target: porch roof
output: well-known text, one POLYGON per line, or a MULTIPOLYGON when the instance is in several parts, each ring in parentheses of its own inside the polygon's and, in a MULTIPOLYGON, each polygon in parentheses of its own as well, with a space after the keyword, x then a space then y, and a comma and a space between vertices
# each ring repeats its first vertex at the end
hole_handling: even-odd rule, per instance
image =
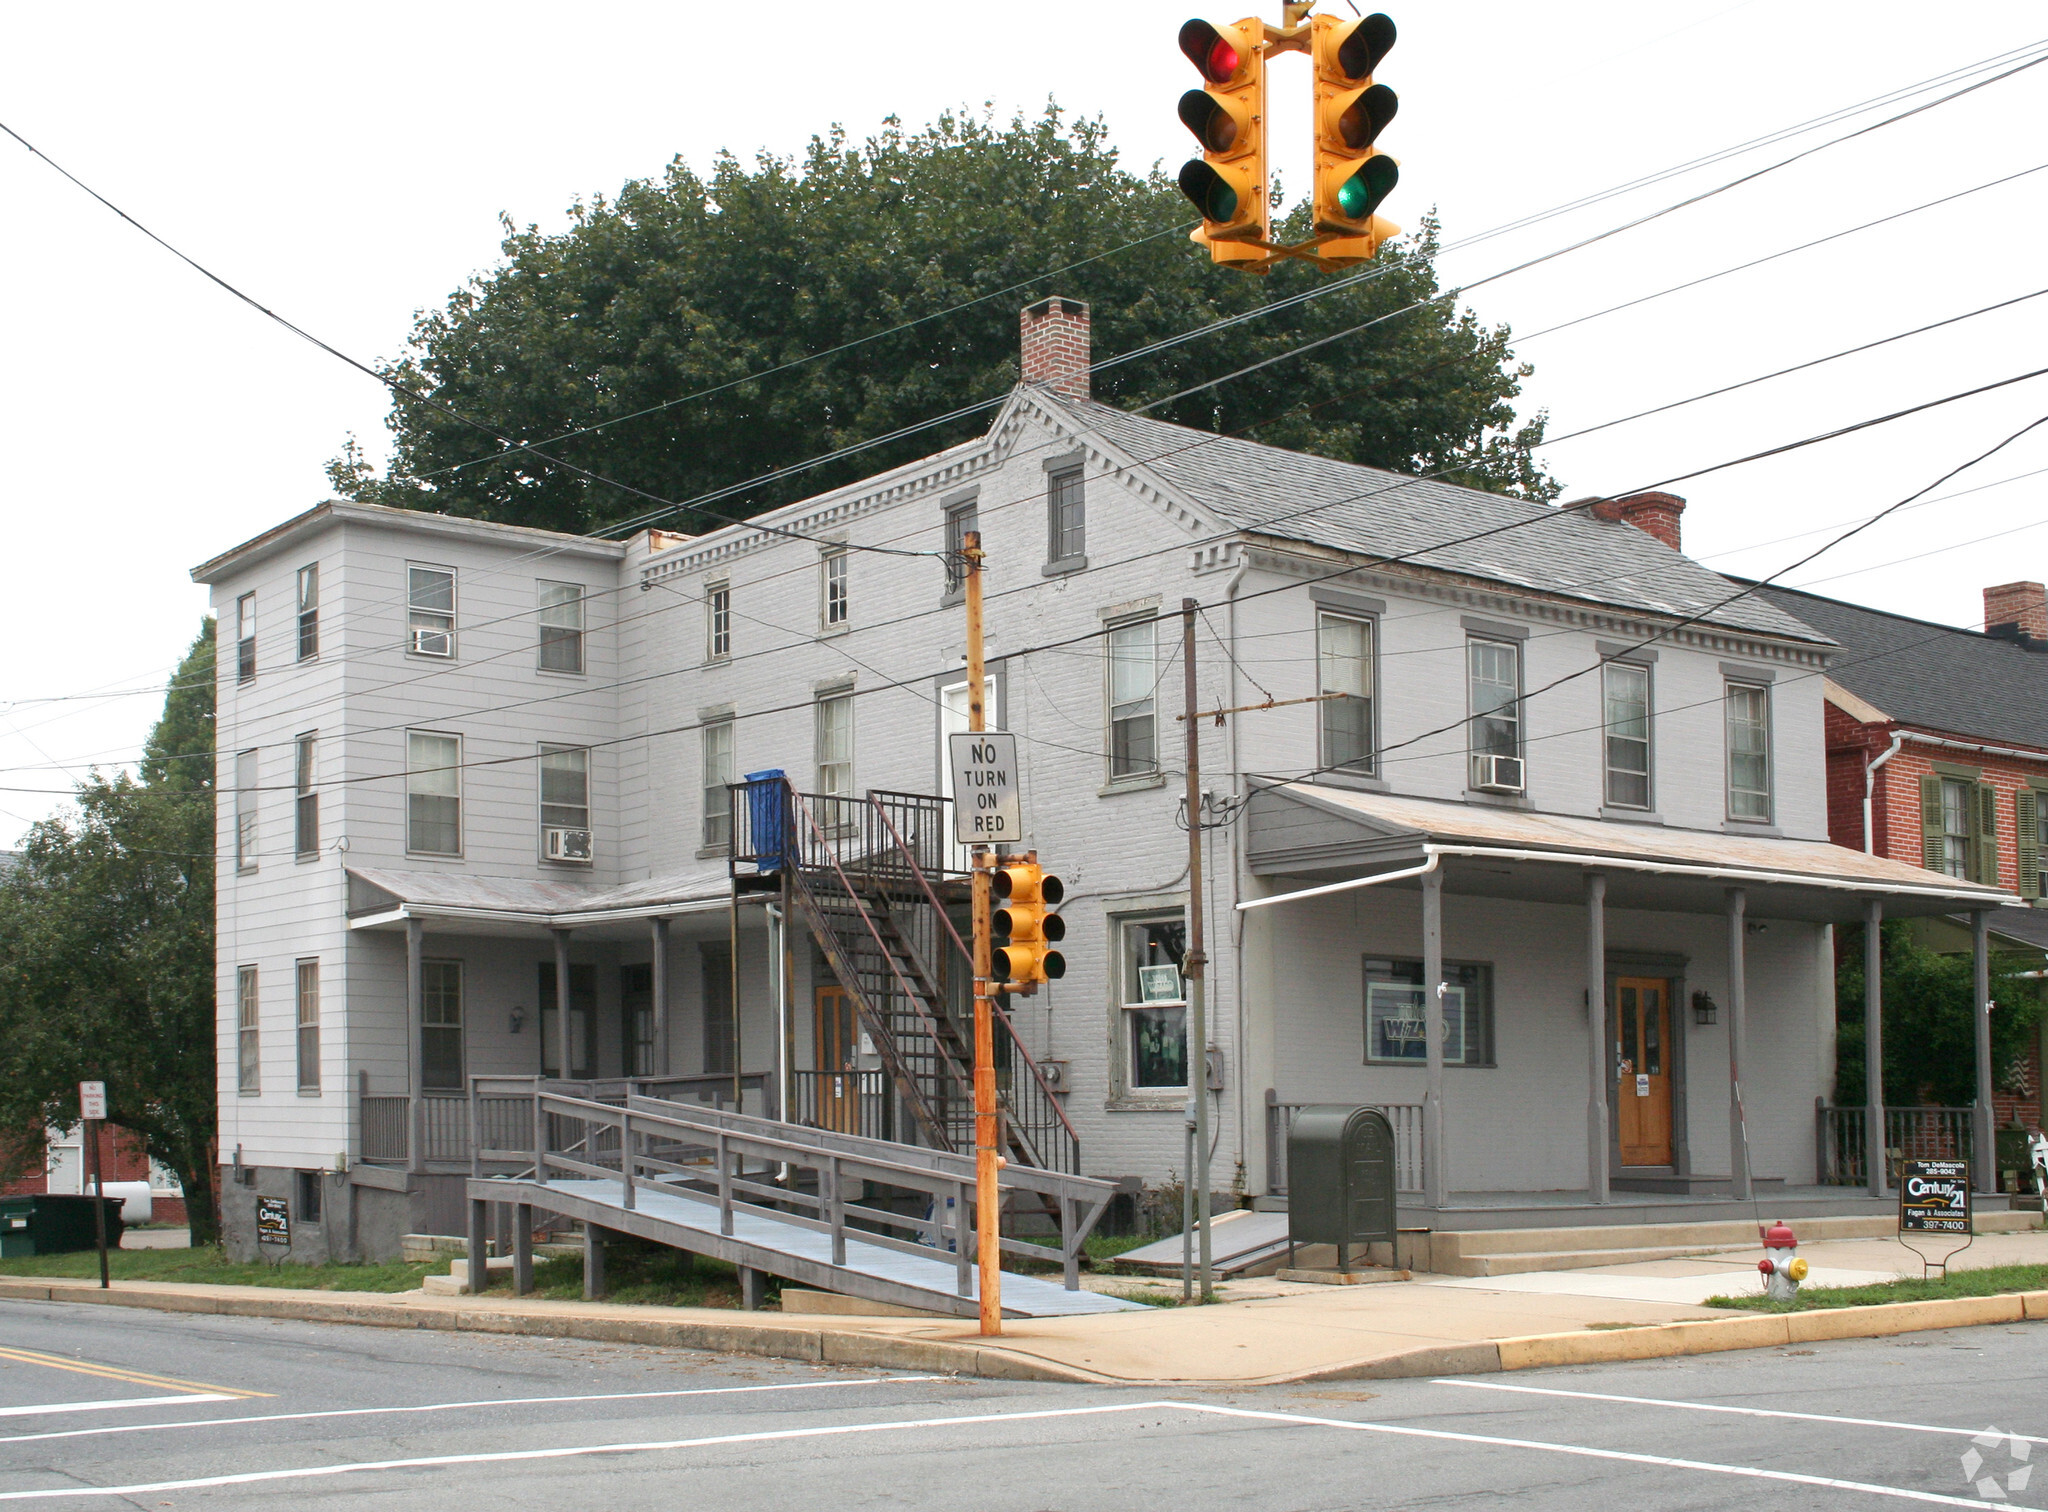
POLYGON ((731 900, 730 882, 724 869, 669 873, 606 888, 565 881, 500 878, 461 873, 420 873, 351 866, 347 871, 349 886, 348 914, 351 929, 398 929, 410 918, 460 925, 482 933, 534 933, 556 928, 584 930, 624 927, 653 918, 722 910, 731 900))
POLYGON ((1749 888, 1751 914, 1823 922, 1860 918, 1866 899, 1879 899, 1889 917, 1933 915, 2020 903, 2013 895, 1823 841, 1693 830, 1286 782, 1258 788, 1251 806, 1248 858, 1255 875, 1338 873, 1357 876, 1437 859, 1449 891, 1559 902, 1579 902, 1584 871, 1607 871, 1610 906, 1719 913, 1725 888, 1749 888))

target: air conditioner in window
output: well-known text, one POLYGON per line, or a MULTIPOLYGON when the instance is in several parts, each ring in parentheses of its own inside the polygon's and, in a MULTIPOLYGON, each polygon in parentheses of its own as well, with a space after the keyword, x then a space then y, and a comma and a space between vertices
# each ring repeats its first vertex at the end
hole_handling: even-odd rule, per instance
POLYGON ((1473 785, 1476 790, 1501 793, 1519 794, 1524 791, 1524 763, 1520 757, 1490 754, 1473 756, 1473 785))
POLYGON ((415 654, 442 657, 452 656, 452 631, 416 626, 411 628, 411 649, 415 654))
POLYGON ((553 861, 590 862, 593 858, 592 832, 587 829, 549 827, 544 830, 544 854, 546 859, 553 861))

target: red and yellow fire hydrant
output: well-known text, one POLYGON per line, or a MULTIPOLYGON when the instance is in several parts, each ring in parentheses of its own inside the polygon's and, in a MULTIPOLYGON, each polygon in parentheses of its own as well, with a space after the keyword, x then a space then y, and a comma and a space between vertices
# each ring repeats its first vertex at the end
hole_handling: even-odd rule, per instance
POLYGON ((1796 1297, 1798 1284, 1806 1278, 1809 1268, 1807 1262, 1796 1255, 1797 1241, 1791 1229, 1780 1219, 1761 1235, 1766 1257, 1758 1262, 1758 1268, 1765 1278, 1766 1293, 1772 1300, 1789 1301, 1796 1297))

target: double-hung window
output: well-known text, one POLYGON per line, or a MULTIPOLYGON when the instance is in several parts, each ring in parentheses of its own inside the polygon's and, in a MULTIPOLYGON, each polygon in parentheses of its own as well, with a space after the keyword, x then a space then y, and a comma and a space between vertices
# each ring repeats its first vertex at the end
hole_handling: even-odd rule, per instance
POLYGON ((234 802, 236 863, 239 870, 253 870, 258 864, 258 749, 249 749, 237 753, 235 760, 235 797, 234 802))
POLYGON ((1475 786, 1521 786, 1522 727, 1520 713, 1521 647, 1515 642, 1475 638, 1468 641, 1468 687, 1472 781, 1475 786))
POLYGON ((1318 652, 1321 740, 1318 764, 1325 769, 1371 773, 1374 763, 1373 736, 1373 626, 1370 620, 1322 611, 1318 616, 1318 652))
POLYGON ((295 737, 294 747, 294 854, 301 859, 315 855, 319 850, 319 795, 315 787, 315 767, 316 735, 312 731, 295 737))
POLYGON ((729 717, 706 722, 701 729, 701 790, 703 810, 703 845, 707 848, 728 847, 731 840, 731 812, 728 788, 734 780, 734 721, 729 717))
POLYGON ((1728 809, 1731 819, 1769 822, 1772 816, 1770 689, 1765 685, 1729 682, 1725 689, 1728 809))
POLYGON ((2048 793, 2030 786, 2018 788, 2014 795, 2014 806, 2018 887, 2021 896, 2033 900, 2048 898, 2048 793))
POLYGON ((1077 563, 1085 556, 1085 492, 1083 472, 1078 466, 1051 473, 1048 482, 1049 561, 1054 564, 1077 563))
POLYGON ((235 613, 236 635, 236 661, 238 682, 246 683, 254 679, 256 672, 256 595, 251 592, 237 596, 235 613))
POLYGON ((1111 780, 1153 773, 1157 770, 1156 720, 1156 685, 1158 678, 1155 618, 1149 617, 1113 625, 1108 634, 1108 713, 1111 780))
POLYGON ((443 658, 453 657, 454 649, 455 605, 455 571, 448 568, 408 564, 408 648, 413 654, 443 658))
POLYGON ((1604 800, 1608 806, 1648 810, 1651 806, 1651 780, 1650 669, 1643 665, 1609 660, 1603 667, 1604 771, 1604 800))
POLYGON ((1942 851, 1942 870, 1952 877, 1969 880, 1975 871, 1973 851, 1976 834, 1977 784, 1959 779, 1945 778, 1940 781, 1940 807, 1942 851))
POLYGON ((539 585, 539 669, 553 672, 580 673, 584 671, 584 641, 585 623, 584 590, 580 584, 542 581, 539 585))
POLYGON ((978 501, 971 497, 945 508, 944 516, 948 595, 958 593, 963 589, 967 564, 964 559, 967 535, 979 533, 978 501))
POLYGON ((427 1090, 458 1091, 464 1087, 463 1052, 463 968, 460 960, 426 960, 421 962, 421 1047, 422 1087, 427 1090))
POLYGON ((732 655, 732 612, 731 589, 729 581, 720 581, 708 585, 705 591, 707 660, 724 660, 732 655))
POLYGON ((319 650, 319 568, 316 562, 300 568, 297 573, 297 659, 302 662, 316 658, 319 650))
POLYGON ((260 1049, 258 967, 244 964, 237 971, 237 1069, 238 1091, 244 1095, 260 1093, 260 1049))
POLYGON ((426 731, 407 731, 407 850, 417 854, 459 856, 462 850, 461 783, 462 737, 426 731))
POLYGON ((544 744, 540 748, 539 818, 544 859, 588 864, 593 858, 591 831, 589 753, 586 748, 544 744))
POLYGON ((821 557, 821 622, 824 629, 831 630, 850 624, 849 573, 850 552, 844 546, 827 549, 821 557))
POLYGON ((848 690, 819 696, 816 705, 816 761, 820 794, 850 798, 854 793, 854 695, 848 690))
POLYGON ((1187 999, 1181 971, 1186 945, 1186 924, 1182 913, 1117 921, 1121 959, 1118 1010, 1128 1089, 1135 1092, 1181 1089, 1188 1085, 1187 999))
POLYGON ((321 1088, 320 1044, 320 976, 318 959, 309 959, 296 962, 296 1035, 297 1087, 301 1093, 318 1093, 321 1088))

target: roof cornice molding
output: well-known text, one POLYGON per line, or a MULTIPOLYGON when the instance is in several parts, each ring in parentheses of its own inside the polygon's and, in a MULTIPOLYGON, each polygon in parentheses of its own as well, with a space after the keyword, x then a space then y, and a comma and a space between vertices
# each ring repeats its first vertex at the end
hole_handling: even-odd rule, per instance
POLYGON ((1506 588, 1486 580, 1425 567, 1362 564, 1333 577, 1329 573, 1349 555, 1332 548, 1317 549, 1301 543, 1277 544, 1248 532, 1244 558, 1251 567, 1278 575, 1404 594, 1463 608, 1482 609, 1538 624, 1644 638, 1655 634, 1662 643, 1819 671, 1827 664, 1827 648, 1709 625, 1694 624, 1662 634, 1668 621, 1651 615, 1506 588))
POLYGON ((330 499, 191 569, 194 581, 208 583, 255 564, 321 530, 352 525, 396 530, 502 546, 544 545, 549 553, 616 561, 626 556, 626 542, 456 516, 330 499))

